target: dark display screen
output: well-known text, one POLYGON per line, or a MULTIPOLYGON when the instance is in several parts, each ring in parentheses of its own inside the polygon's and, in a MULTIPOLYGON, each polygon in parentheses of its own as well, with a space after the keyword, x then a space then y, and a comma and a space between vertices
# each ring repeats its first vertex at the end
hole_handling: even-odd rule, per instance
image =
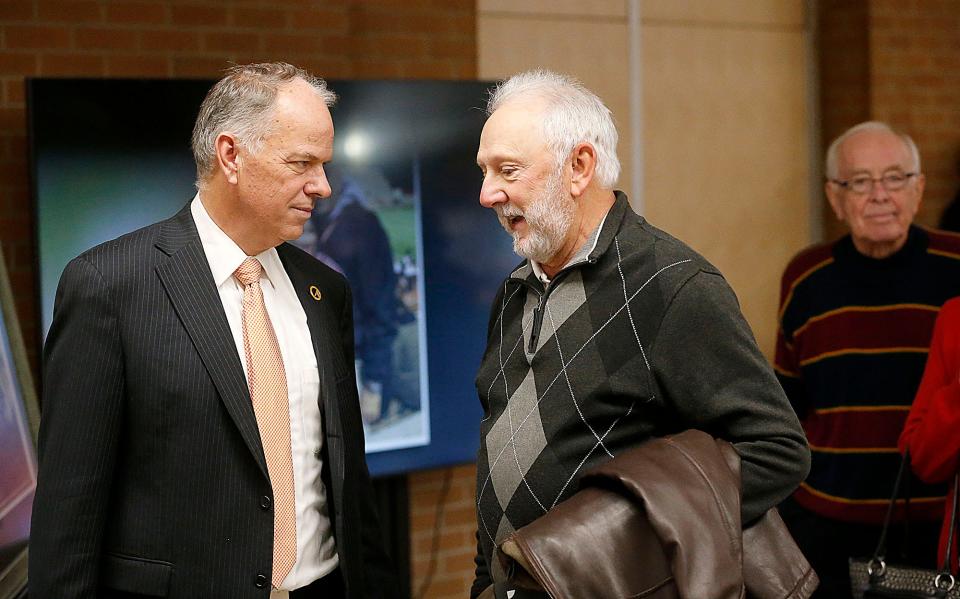
MULTIPOLYGON (((379 391, 380 402, 361 403, 367 438, 368 463, 374 476, 474 461, 481 413, 473 381, 485 344, 490 303, 504 277, 518 261, 494 215, 477 204, 481 179, 475 160, 488 84, 477 82, 367 82, 331 80, 328 84, 340 97, 332 112, 336 131, 334 159, 328 172, 335 196, 322 201, 297 244, 345 274, 354 289, 355 301, 358 381, 379 391)), ((43 331, 49 328, 57 282, 66 263, 89 247, 173 215, 194 197, 195 170, 189 140, 197 110, 212 82, 199 80, 102 80, 34 79, 27 82, 36 210, 43 331)))

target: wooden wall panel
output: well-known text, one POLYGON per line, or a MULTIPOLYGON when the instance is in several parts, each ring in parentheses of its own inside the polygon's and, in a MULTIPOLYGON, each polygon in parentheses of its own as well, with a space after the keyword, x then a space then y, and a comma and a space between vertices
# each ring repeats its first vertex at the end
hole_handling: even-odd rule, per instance
POLYGON ((805 52, 802 23, 774 28, 741 24, 713 25, 643 21, 645 213, 652 222, 692 245, 720 268, 738 294, 743 309, 765 353, 772 356, 778 288, 781 271, 792 255, 809 242, 808 122, 806 105, 805 52))
POLYGON ((783 267, 792 255, 810 241, 810 184, 809 43, 804 0, 640 0, 640 24, 631 28, 631 1, 578 2, 533 0, 478 0, 478 75, 483 78, 500 78, 538 65, 576 75, 609 103, 620 128, 620 158, 625 168, 618 187, 629 190, 633 175, 643 180, 643 209, 649 220, 692 245, 723 270, 735 291, 766 355, 772 356, 778 283, 783 267), (630 46, 639 42, 643 100, 630 103, 630 46), (642 148, 631 148, 631 110, 641 110, 642 148), (642 151, 642 173, 630 173, 632 152, 642 151))

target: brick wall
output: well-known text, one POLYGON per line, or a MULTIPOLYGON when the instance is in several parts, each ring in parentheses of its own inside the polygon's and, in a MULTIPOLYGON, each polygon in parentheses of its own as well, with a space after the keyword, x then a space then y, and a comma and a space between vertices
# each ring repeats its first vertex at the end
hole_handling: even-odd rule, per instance
MULTIPOLYGON (((822 0, 818 6, 818 37, 820 49, 818 57, 822 148, 821 161, 829 142, 852 125, 870 119, 870 102, 868 6, 867 0, 822 0)), ((832 239, 847 231, 836 219, 831 208, 824 197, 823 206, 825 237, 832 239)))
POLYGON ((936 225, 943 209, 960 189, 960 68, 960 0, 872 0, 870 8, 871 84, 870 97, 872 115, 908 132, 919 146, 927 181, 924 200, 917 220, 925 224, 936 225))
POLYGON ((473 559, 476 549, 475 533, 477 529, 475 491, 476 468, 473 464, 449 469, 410 474, 411 552, 412 585, 415 598, 451 598, 464 599, 468 595, 473 576, 473 559), (442 509, 438 511, 438 502, 442 499, 442 509))
MULTIPOLYGON (((171 0, 0 0, 0 237, 31 362, 37 372, 39 311, 36 304, 34 224, 29 192, 25 116, 24 77, 35 76, 136 77, 215 77, 230 62, 285 60, 328 78, 401 78, 474 79, 476 75, 475 5, 473 0, 171 0)), ((444 476, 451 477, 434 581, 426 595, 432 598, 463 597, 472 575, 474 468, 467 466, 410 476, 412 586, 418 590, 427 571, 434 514, 444 476)))
MULTIPOLYGON (((869 119, 883 120, 911 135, 919 146, 927 182, 924 199, 917 221, 926 225, 936 225, 944 208, 960 189, 960 20, 960 0, 824 0, 819 5, 821 113, 824 145, 850 125, 869 119)), ((827 237, 835 236, 844 230, 827 210, 824 224, 827 237)))

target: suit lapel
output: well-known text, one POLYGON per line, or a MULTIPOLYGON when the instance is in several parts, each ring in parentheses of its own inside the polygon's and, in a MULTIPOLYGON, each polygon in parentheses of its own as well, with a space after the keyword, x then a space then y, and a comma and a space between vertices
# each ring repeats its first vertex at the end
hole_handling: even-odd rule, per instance
POLYGON ((190 337, 226 408, 263 473, 267 476, 267 468, 254 412, 236 346, 200 240, 188 206, 163 224, 156 246, 170 257, 155 269, 175 309, 190 337))

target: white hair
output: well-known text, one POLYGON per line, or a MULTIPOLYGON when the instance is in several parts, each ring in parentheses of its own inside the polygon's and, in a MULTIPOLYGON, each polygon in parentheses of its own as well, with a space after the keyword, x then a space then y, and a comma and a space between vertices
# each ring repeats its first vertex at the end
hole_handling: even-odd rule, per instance
POLYGON ((216 139, 222 132, 229 131, 252 153, 258 152, 263 142, 270 132, 272 111, 279 89, 297 79, 302 80, 313 88, 329 108, 336 102, 336 95, 327 88, 325 81, 295 66, 282 62, 234 65, 225 71, 225 76, 210 89, 201 105, 192 135, 191 143, 197 170, 197 187, 202 188, 203 184, 215 170, 216 139))
POLYGON ((542 99, 546 104, 540 128, 547 144, 553 151, 559 167, 569 156, 577 144, 587 142, 593 146, 597 154, 596 179, 601 188, 610 189, 616 184, 620 171, 620 163, 616 152, 618 133, 610 110, 599 97, 574 78, 542 69, 538 69, 516 74, 499 84, 490 94, 486 109, 488 116, 505 104, 516 100, 527 99, 542 99))
POLYGON ((897 136, 903 143, 909 154, 912 164, 911 171, 921 173, 921 164, 919 151, 915 143, 909 135, 896 131, 886 123, 879 121, 866 121, 849 128, 834 140, 830 145, 826 153, 825 168, 827 178, 832 180, 839 178, 839 154, 840 148, 847 139, 862 132, 882 132, 897 136))

